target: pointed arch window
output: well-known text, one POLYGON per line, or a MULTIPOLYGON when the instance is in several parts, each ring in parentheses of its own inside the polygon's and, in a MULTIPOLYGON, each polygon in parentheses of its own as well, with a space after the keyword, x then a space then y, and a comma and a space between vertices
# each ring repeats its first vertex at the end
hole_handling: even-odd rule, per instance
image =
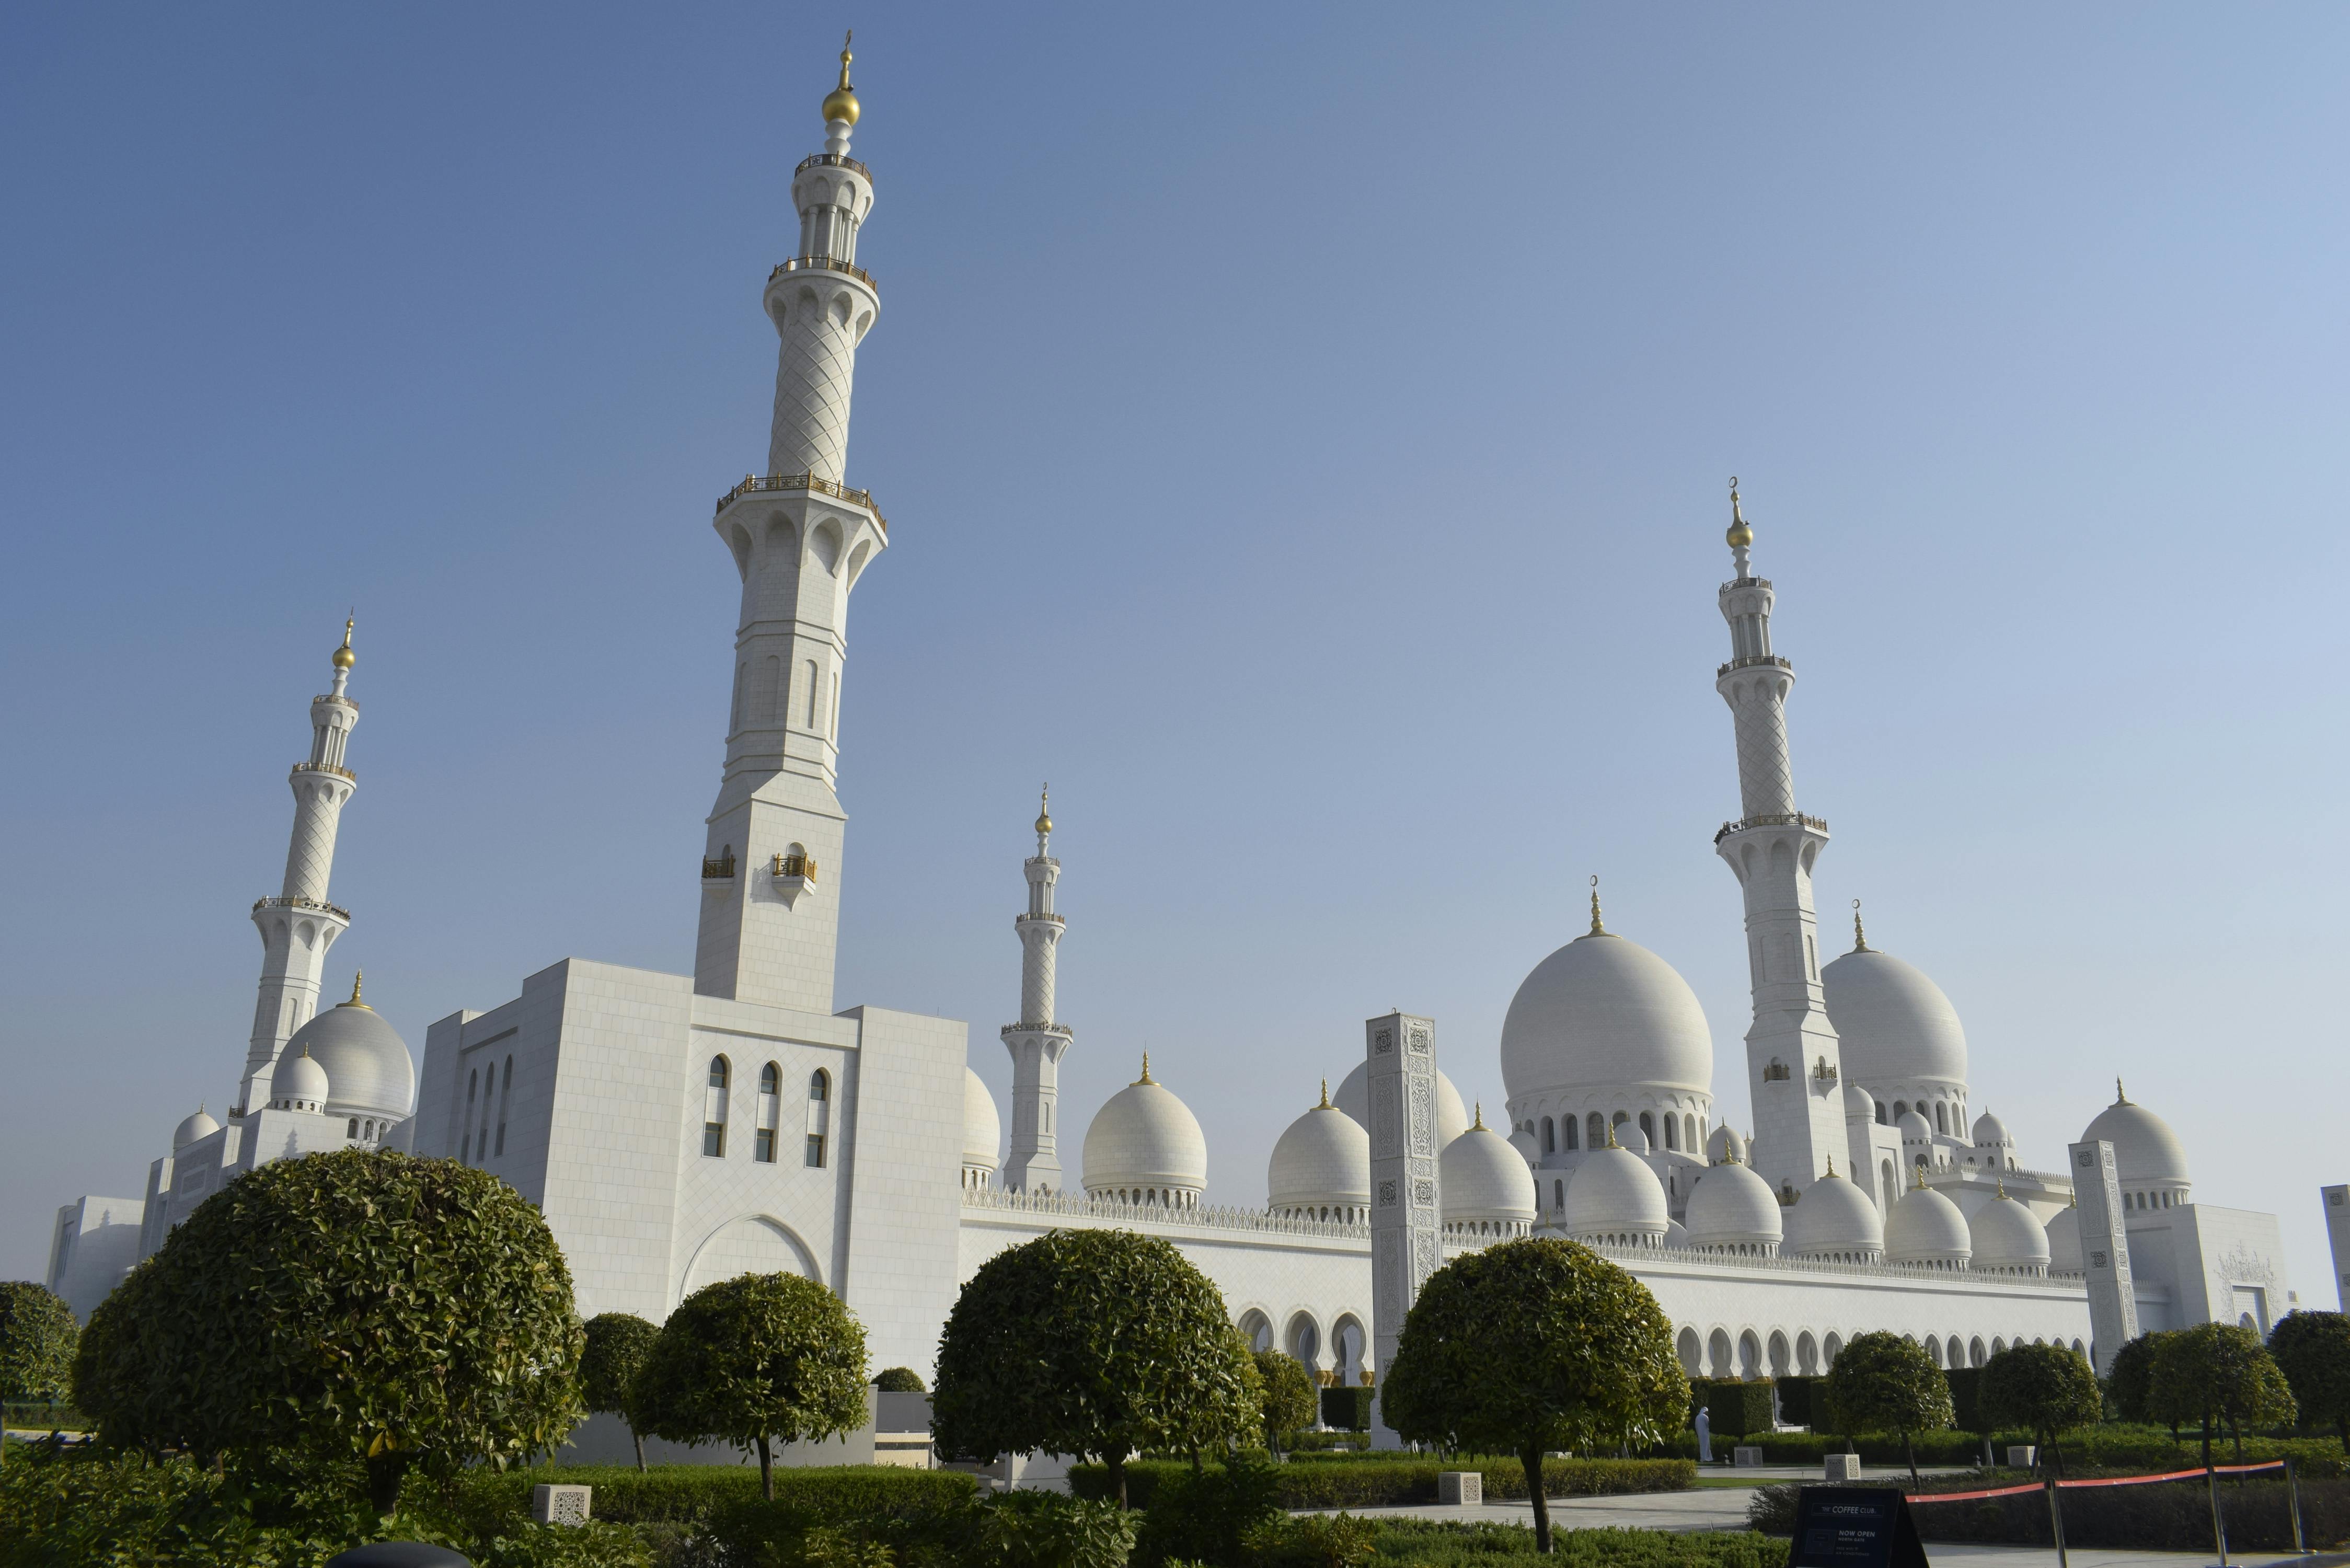
POLYGON ((725 1056, 720 1055, 712 1058, 710 1064, 705 1096, 705 1116, 702 1152, 706 1158, 723 1158, 727 1123, 731 1065, 725 1056))
POLYGON ((1561 1129, 1564 1135, 1565 1147, 1570 1152, 1577 1150, 1579 1143, 1577 1119, 1571 1115, 1562 1119, 1561 1129))
POLYGON ((510 1106, 514 1062, 514 1057, 510 1054, 504 1058, 496 1121, 496 1129, 493 1153, 494 1157, 502 1157, 506 1136, 507 1112, 510 1106))
POLYGON ((1556 1153, 1556 1141, 1554 1119, 1545 1116, 1542 1120, 1542 1147, 1544 1154, 1556 1153))
POLYGON ((473 1111, 477 1096, 479 1084, 479 1071, 476 1067, 470 1073, 463 1119, 459 1123, 455 1152, 456 1158, 463 1158, 472 1121, 473 1111))
POLYGON ((809 1168, 822 1168, 827 1164, 830 1083, 828 1074, 820 1069, 813 1073, 809 1081, 806 1123, 805 1164, 809 1168))
POLYGON ((776 1157, 776 1139, 780 1080, 780 1070, 775 1063, 771 1062, 763 1068, 760 1078, 755 1116, 754 1159, 764 1163, 775 1163, 776 1157))

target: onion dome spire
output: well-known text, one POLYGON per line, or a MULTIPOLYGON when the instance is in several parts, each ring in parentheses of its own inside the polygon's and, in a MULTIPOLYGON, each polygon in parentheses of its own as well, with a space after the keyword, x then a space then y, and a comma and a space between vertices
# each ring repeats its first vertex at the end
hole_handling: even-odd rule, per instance
POLYGON ((352 649, 352 637, 355 627, 355 611, 347 620, 345 636, 341 645, 331 655, 331 663, 338 670, 348 670, 356 664, 356 655, 352 649))
POLYGON ((2116 1105, 2128 1104, 2122 1080, 2118 1075, 2116 1081, 2116 1105))
POLYGON ((1855 951, 1858 952, 1870 950, 1866 941, 1861 912, 1861 900, 1856 898, 1852 902, 1854 915, 1855 951))
POLYGON ((1838 1174, 1835 1171, 1832 1154, 1826 1156, 1825 1178, 1835 1178, 1838 1174))
POLYGON ((1149 1054, 1147 1050, 1142 1053, 1141 1063, 1141 1075, 1136 1082, 1139 1085, 1151 1085, 1155 1083, 1150 1075, 1149 1054))
POLYGON ((1599 878, 1595 874, 1590 879, 1591 885, 1590 902, 1591 922, 1589 935, 1600 935, 1608 934, 1603 925, 1601 908, 1597 890, 1599 878))
POLYGON ((839 57, 840 71, 837 87, 822 102, 822 116, 827 124, 837 121, 853 127, 860 118, 861 108, 851 85, 850 67, 853 57, 849 46, 853 39, 853 30, 845 34, 844 46, 839 57))
POLYGON ((363 979, 363 971, 355 970, 354 985, 350 998, 345 1005, 368 1008, 361 999, 361 990, 363 979))
POLYGON ((1046 843, 1055 825, 1049 815, 1049 783, 1044 785, 1041 795, 1040 814, 1034 826, 1038 840, 1040 856, 1045 853, 1046 843))
POLYGON ((1486 1130, 1482 1118, 1482 1102, 1477 1102, 1475 1107, 1475 1114, 1471 1130, 1486 1130))
POLYGON ((1321 1080, 1321 1094, 1319 1105, 1315 1108, 1321 1109, 1331 1108, 1326 1076, 1321 1080))

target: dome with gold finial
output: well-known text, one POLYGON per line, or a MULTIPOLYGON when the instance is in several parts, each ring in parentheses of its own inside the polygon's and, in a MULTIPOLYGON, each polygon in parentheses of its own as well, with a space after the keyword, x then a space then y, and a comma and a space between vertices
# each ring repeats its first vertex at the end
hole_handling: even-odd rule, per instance
POLYGON ((1089 1125, 1083 1142, 1083 1186, 1089 1196, 1120 1202, 1196 1208, 1205 1186, 1208 1147, 1197 1120, 1181 1099, 1151 1077, 1146 1054, 1141 1076, 1106 1102, 1089 1125))
POLYGON ((1733 549, 1751 546, 1753 540, 1752 531, 1742 515, 1738 488, 1738 480, 1732 476, 1730 484, 1734 519, 1726 533, 1726 543, 1733 549))
POLYGON ((1366 1220, 1370 1200, 1369 1137, 1356 1121, 1331 1103, 1326 1079, 1320 1103, 1299 1116, 1278 1138, 1268 1163, 1268 1207, 1285 1216, 1351 1223, 1366 1220))
POLYGON ((1049 835, 1055 826, 1049 815, 1049 785, 1042 791, 1040 802, 1040 814, 1035 824, 1035 830, 1040 836, 1049 835))
POLYGON ((823 99, 822 115, 826 122, 841 122, 853 126, 859 119, 860 106, 852 88, 850 78, 850 65, 853 57, 847 44, 853 39, 853 32, 845 37, 843 49, 839 55, 840 73, 837 87, 823 99))
POLYGON ((355 626, 355 618, 347 620, 346 634, 342 643, 331 655, 331 661, 336 669, 348 670, 354 667, 357 657, 351 646, 352 632, 355 626))
POLYGON ((334 1087, 325 1100, 328 1114, 374 1116, 396 1121, 411 1115, 415 1093, 415 1068, 406 1044, 381 1015, 360 999, 360 986, 356 977, 351 999, 310 1019, 289 1039, 281 1054, 280 1063, 307 1054, 320 1066, 334 1087))

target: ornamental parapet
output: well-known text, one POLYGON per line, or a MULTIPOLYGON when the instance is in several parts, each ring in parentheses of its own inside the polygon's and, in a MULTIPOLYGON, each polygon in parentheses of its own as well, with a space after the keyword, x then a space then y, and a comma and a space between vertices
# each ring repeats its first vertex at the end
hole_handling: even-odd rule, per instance
POLYGON ((296 897, 274 896, 256 899, 252 908, 253 912, 258 912, 265 908, 279 908, 308 910, 336 917, 348 922, 351 918, 348 910, 327 902, 296 897))
POLYGON ((1718 680, 1740 669, 1765 667, 1792 670, 1791 661, 1783 656, 1771 655, 1750 655, 1737 658, 1718 667, 1717 675, 1718 680))
POLYGON ((803 256, 786 260, 777 265, 771 273, 771 281, 788 273, 803 271, 829 271, 852 276, 878 292, 878 284, 871 275, 852 264, 828 256, 803 256))
POLYGON ((347 695, 329 692, 315 696, 312 700, 314 704, 336 704, 351 709, 355 712, 359 710, 359 704, 347 695))
MULTIPOLYGON (((2003 1286, 2044 1287, 2053 1284, 2085 1291, 2085 1275, 2083 1272, 2050 1270, 2042 1275, 1970 1269, 1950 1271, 1928 1270, 1896 1262, 1856 1263, 1783 1255, 1767 1256, 1584 1241, 1580 1243, 1607 1258, 1629 1266, 1693 1265, 1770 1272, 1856 1277, 1908 1282, 1930 1280, 1940 1285, 1961 1282, 2003 1286)), ((1547 1212, 1534 1222, 1535 1234, 1563 1235, 1547 1212)))
POLYGON ((731 879, 736 876, 737 861, 732 855, 720 857, 704 857, 702 861, 702 877, 707 880, 731 879))
POLYGON ((1049 1033, 1074 1040, 1074 1031, 1068 1026, 1055 1023, 1019 1023, 1003 1026, 999 1035, 1007 1038, 1014 1034, 1030 1033, 1049 1033))
POLYGON ((761 492, 801 491, 829 495, 860 507, 868 512, 886 537, 888 531, 887 520, 878 512, 869 491, 852 488, 812 472, 749 474, 717 501, 713 513, 723 513, 732 503, 745 494, 761 492))
POLYGON ((1066 1193, 1033 1194, 986 1189, 962 1191, 963 1209, 1052 1217, 1093 1218, 1130 1222, 1144 1222, 1194 1231, 1295 1236, 1368 1242, 1369 1224, 1291 1219, 1264 1210, 1216 1207, 1189 1209, 1153 1204, 1132 1204, 1066 1193))
POLYGON ((1066 926, 1066 919, 1055 912, 1029 913, 1015 914, 1014 920, 1015 926, 1029 922, 1042 922, 1060 926, 1066 926))
POLYGON ((291 774, 297 774, 307 773, 328 774, 356 783, 356 774, 350 771, 337 765, 313 763, 298 763, 291 768, 291 774))
POLYGON ((1737 589, 1748 589, 1758 588, 1769 590, 1773 587, 1772 580, 1755 576, 1741 576, 1721 585, 1721 591, 1726 592, 1737 589))
POLYGON ((1717 844, 1731 834, 1761 826, 1800 826, 1825 834, 1829 827, 1825 819, 1799 813, 1774 813, 1753 815, 1732 822, 1725 822, 1714 836, 1713 842, 1717 844))
POLYGON ((847 169, 872 182, 872 176, 868 168, 860 161, 847 155, 826 152, 810 155, 803 160, 795 169, 795 176, 815 167, 836 167, 847 169))

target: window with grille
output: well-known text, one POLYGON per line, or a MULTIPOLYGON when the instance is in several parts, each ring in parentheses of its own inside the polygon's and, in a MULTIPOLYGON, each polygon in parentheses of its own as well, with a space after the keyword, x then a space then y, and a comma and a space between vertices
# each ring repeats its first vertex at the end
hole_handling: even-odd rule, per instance
POLYGON ((705 1120, 702 1152, 705 1157, 723 1158, 731 1069, 723 1055, 712 1058, 705 1096, 705 1120))
POLYGON ((761 1072, 755 1117, 754 1158, 760 1162, 772 1163, 776 1159, 777 1121, 780 1075, 778 1065, 771 1061, 761 1072))

